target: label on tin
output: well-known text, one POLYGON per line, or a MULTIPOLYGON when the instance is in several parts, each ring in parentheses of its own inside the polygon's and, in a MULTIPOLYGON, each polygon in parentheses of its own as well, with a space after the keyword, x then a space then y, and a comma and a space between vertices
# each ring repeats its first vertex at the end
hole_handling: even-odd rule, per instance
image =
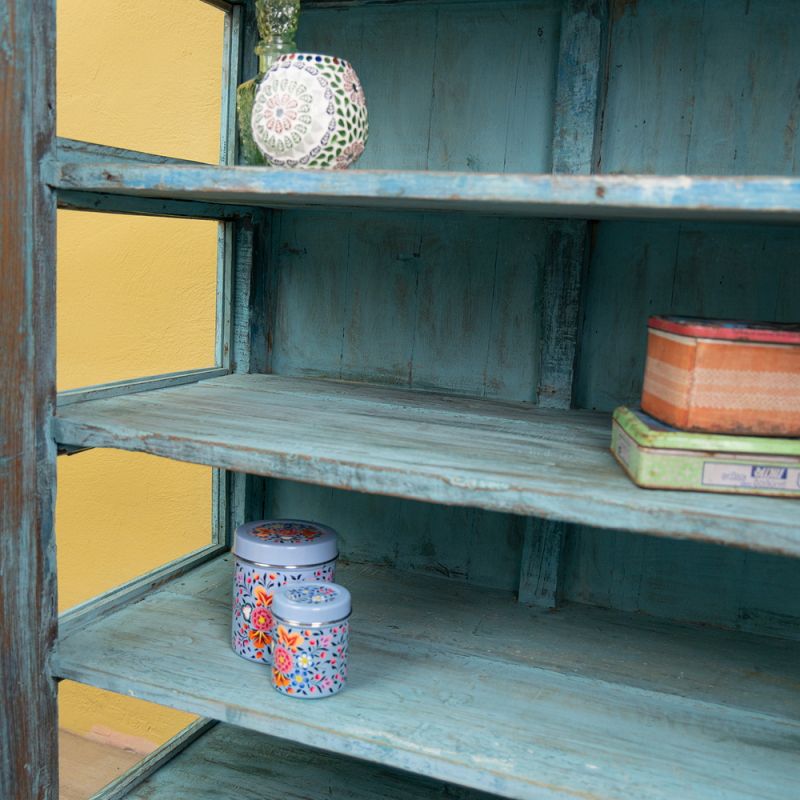
POLYGON ((758 489, 769 489, 791 491, 800 491, 800 468, 790 467, 772 464, 741 462, 743 463, 704 461, 703 466, 703 472, 702 481, 703 485, 758 489))
POLYGON ((635 444, 631 438, 621 427, 617 427, 616 432, 616 454, 620 460, 626 467, 630 466, 631 451, 635 448, 635 444))

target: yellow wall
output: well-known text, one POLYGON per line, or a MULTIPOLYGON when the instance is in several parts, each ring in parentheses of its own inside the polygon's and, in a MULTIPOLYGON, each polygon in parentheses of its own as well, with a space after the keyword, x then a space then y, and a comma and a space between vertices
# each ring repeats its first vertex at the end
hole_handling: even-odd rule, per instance
MULTIPOLYGON (((216 222, 171 220, 70 212, 58 212, 58 380, 60 389, 214 364, 214 294, 216 263, 216 222)), ((195 0, 58 0, 58 135, 208 162, 218 161, 223 13, 195 0)), ((62 610, 209 542, 211 525, 211 472, 205 468, 116 451, 92 451, 59 460, 57 519, 59 605, 62 610)), ((64 681, 60 688, 61 725, 72 731, 146 752, 179 730, 191 716, 64 681)))

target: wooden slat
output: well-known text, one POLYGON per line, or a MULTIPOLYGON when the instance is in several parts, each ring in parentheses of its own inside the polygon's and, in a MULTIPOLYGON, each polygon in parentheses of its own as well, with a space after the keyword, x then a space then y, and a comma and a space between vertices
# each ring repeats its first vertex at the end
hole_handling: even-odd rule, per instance
POLYGON ((227 555, 141 601, 64 638, 53 661, 58 675, 187 710, 308 745, 514 798, 576 798, 746 800, 791 797, 800 778, 796 744, 800 729, 800 644, 662 622, 639 616, 574 606, 555 613, 518 606, 509 593, 477 589, 443 579, 408 575, 374 567, 342 567, 337 578, 351 589, 354 602, 349 685, 341 695, 316 704, 280 696, 271 690, 266 669, 237 657, 229 647, 231 558, 227 555))
MULTIPOLYGON (((440 798, 451 800, 492 800, 493 796, 397 771, 291 744, 276 738, 228 725, 219 725, 193 743, 164 768, 149 778, 127 796, 128 800, 173 800, 177 798, 198 798, 198 787, 207 786, 215 800, 239 800, 243 797, 271 800, 332 797, 337 800, 429 800, 440 798)), ((117 800, 112 796, 103 796, 101 800, 117 800)))
POLYGON ((767 551, 800 554, 797 504, 789 499, 643 490, 631 483, 609 453, 610 421, 607 415, 575 411, 539 410, 527 404, 476 400, 340 382, 261 375, 231 375, 186 386, 76 404, 60 409, 53 425, 59 444, 129 449, 239 471, 373 493, 532 515, 602 526, 727 543, 767 551))
POLYGON ((55 197, 42 180, 42 164, 54 155, 55 8, 53 0, 6 0, 0 7, 0 215, 0 414, 0 797, 21 800, 56 800, 58 793, 58 757, 56 687, 46 669, 56 631, 55 545, 53 525, 56 450, 48 426, 55 404, 55 197))
POLYGON ((732 177, 728 178, 669 176, 489 174, 404 171, 358 171, 266 170, 256 167, 241 167, 108 163, 59 162, 52 171, 52 184, 61 191, 86 191, 145 197, 273 207, 345 206, 352 207, 461 210, 493 214, 588 218, 663 218, 792 221, 800 220, 800 179, 779 177, 732 177))
MULTIPOLYGON (((606 4, 593 0, 570 0, 564 4, 561 25, 552 153, 554 173, 589 174, 593 166, 606 26, 606 4)), ((581 286, 589 255, 589 223, 582 220, 562 220, 552 223, 548 236, 548 252, 543 275, 543 299, 540 310, 541 336, 538 403, 543 408, 571 408, 573 398, 573 384, 580 324, 581 286)), ((526 526, 520 573, 519 601, 556 608, 561 594, 562 561, 568 532, 564 524, 533 520, 526 526)))
POLYGON ((63 407, 81 402, 137 393, 157 389, 188 384, 203 380, 222 376, 228 372, 225 368, 215 368, 199 369, 133 379, 63 391, 58 393, 58 406, 63 407))
POLYGON ((196 165, 204 163, 186 159, 182 159, 123 148, 114 147, 65 137, 58 137, 56 144, 56 156, 59 161, 91 164, 100 162, 104 163, 120 161, 131 163, 172 165, 196 165))
POLYGON ((69 191, 58 193, 58 208, 66 210, 86 211, 102 213, 127 214, 143 216, 152 216, 226 220, 248 217, 252 215, 253 208, 227 204, 198 202, 181 200, 158 199, 92 192, 69 191))
MULTIPOLYGON (((166 564, 70 609, 59 616, 59 635, 64 636, 74 629, 82 627, 95 619, 105 616, 140 599, 175 578, 183 575, 222 553, 226 549, 225 544, 215 542, 185 556, 174 560, 166 564)), ((224 543, 224 536, 217 538, 224 543)))

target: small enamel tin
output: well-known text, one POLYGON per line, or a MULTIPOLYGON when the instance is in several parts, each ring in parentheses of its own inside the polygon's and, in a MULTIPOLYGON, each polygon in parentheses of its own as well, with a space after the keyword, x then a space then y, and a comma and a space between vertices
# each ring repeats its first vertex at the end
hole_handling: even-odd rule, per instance
POLYGON ((643 411, 662 422, 687 431, 723 434, 792 437, 800 437, 800 325, 783 323, 751 323, 732 320, 717 320, 668 316, 651 318, 648 323, 648 348, 641 404, 643 411))
POLYGON ((309 582, 332 582, 335 577, 336 560, 338 553, 336 532, 328 527, 300 520, 267 520, 246 523, 235 530, 232 552, 235 557, 232 624, 232 648, 239 655, 249 660, 268 664, 274 637, 273 610, 273 597, 276 590, 283 586, 309 582))
POLYGON ((290 696, 310 699, 326 697, 339 692, 346 682, 351 597, 347 589, 335 583, 315 582, 296 585, 287 585, 276 592, 273 604, 276 635, 273 650, 273 686, 278 692, 290 696))
POLYGON ((648 488, 764 495, 800 498, 800 439, 699 433, 687 432, 660 422, 640 410, 620 407, 614 411, 612 433, 612 453, 636 484, 648 488))

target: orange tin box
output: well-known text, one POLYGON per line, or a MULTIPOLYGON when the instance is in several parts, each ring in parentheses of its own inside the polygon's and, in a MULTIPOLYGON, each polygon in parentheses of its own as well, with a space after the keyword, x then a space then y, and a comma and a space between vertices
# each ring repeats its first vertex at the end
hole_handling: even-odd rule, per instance
POLYGON ((664 316, 650 318, 648 325, 648 348, 641 407, 648 414, 675 427, 690 431, 775 436, 800 436, 800 324, 761 323, 664 316))

